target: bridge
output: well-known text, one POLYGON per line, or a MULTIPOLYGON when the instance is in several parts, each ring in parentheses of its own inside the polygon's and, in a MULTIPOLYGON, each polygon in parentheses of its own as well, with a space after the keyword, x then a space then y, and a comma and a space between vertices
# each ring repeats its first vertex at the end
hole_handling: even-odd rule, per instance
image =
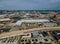
POLYGON ((27 33, 31 33, 37 31, 51 31, 56 30, 60 30, 60 27, 40 27, 38 28, 28 29, 15 31, 3 33, 0 34, 0 39, 11 37, 17 36, 27 33))

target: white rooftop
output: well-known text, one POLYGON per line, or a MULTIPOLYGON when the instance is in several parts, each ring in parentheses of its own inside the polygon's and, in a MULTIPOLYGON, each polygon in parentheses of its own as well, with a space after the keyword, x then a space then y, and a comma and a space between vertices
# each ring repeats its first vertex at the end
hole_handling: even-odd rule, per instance
POLYGON ((0 19, 0 21, 8 21, 12 19, 9 18, 2 18, 4 19, 0 19))
POLYGON ((21 25, 23 21, 24 22, 30 23, 39 22, 49 22, 49 20, 47 19, 37 19, 39 20, 35 19, 37 20, 20 20, 16 22, 16 25, 21 25))
POLYGON ((0 17, 2 17, 6 16, 5 13, 4 15, 0 15, 0 17))

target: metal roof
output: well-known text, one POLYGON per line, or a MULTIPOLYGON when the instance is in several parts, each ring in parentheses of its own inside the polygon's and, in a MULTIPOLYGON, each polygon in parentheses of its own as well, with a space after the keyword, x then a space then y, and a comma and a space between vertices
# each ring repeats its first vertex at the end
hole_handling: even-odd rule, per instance
POLYGON ((8 21, 12 19, 9 18, 2 18, 4 19, 0 19, 0 21, 8 21))
POLYGON ((34 20, 20 20, 16 22, 16 25, 21 25, 23 21, 24 22, 30 23, 39 22, 49 22, 49 20, 47 19, 38 19, 34 20))

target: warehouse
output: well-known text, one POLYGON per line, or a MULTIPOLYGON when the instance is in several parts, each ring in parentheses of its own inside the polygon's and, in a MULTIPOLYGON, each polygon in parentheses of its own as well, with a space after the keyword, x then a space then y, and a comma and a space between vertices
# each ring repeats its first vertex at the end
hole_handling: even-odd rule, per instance
POLYGON ((29 23, 35 23, 38 22, 36 23, 42 22, 40 23, 49 22, 49 20, 47 19, 40 19, 38 20, 20 20, 16 22, 16 25, 20 25, 24 22, 29 23))
POLYGON ((2 18, 1 20, 0 18, 0 23, 8 23, 12 20, 9 18, 2 18))

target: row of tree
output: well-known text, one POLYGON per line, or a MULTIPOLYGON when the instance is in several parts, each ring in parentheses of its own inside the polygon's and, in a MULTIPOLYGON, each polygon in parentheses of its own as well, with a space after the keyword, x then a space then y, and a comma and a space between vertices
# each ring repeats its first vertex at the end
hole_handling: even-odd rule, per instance
MULTIPOLYGON (((41 42, 39 43, 34 42, 33 44, 45 44, 41 42)), ((25 44, 32 44, 30 40, 25 44)), ((23 44, 24 44, 24 43, 23 42, 23 44)), ((46 42, 46 44, 47 44, 47 43, 46 42)))

